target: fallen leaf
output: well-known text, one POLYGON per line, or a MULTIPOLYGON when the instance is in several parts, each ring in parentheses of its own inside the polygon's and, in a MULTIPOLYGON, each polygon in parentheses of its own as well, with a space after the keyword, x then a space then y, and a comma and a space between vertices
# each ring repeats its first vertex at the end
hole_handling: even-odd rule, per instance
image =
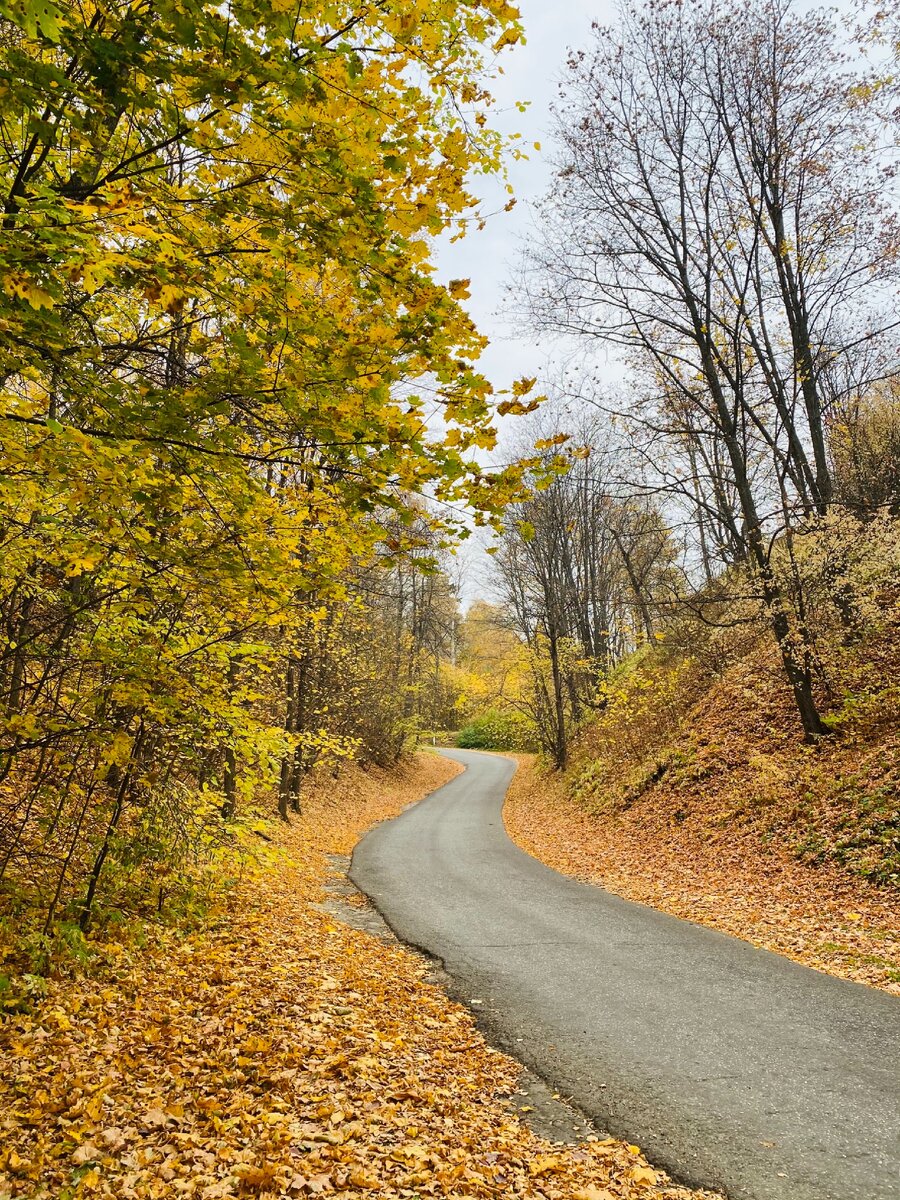
POLYGON ((656 1171, 649 1167, 640 1165, 631 1168, 628 1173, 628 1177, 640 1187, 648 1187, 656 1185, 658 1181, 658 1175, 656 1171))

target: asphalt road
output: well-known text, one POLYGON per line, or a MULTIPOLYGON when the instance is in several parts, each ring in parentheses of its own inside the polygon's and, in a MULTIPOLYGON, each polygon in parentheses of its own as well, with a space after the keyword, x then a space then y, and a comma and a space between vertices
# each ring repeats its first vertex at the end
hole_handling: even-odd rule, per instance
POLYGON ((838 980, 732 938, 570 880, 521 852, 505 834, 500 809, 515 766, 509 758, 449 750, 468 770, 418 805, 372 831, 355 850, 351 880, 372 899, 399 938, 441 959, 458 995, 472 1003, 492 1039, 565 1094, 600 1127, 639 1144, 650 1159, 685 1182, 719 1188, 735 1200, 900 1200, 900 999, 863 986, 838 980))

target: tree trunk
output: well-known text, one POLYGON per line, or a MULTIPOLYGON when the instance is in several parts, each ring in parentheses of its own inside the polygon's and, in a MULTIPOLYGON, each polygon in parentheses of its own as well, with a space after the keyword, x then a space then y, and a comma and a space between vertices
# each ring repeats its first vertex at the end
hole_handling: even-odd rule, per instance
POLYGON ((224 796, 221 813, 224 820, 228 821, 233 819, 236 813, 237 791, 237 768, 235 751, 231 745, 225 748, 223 779, 223 792, 224 796))
MULTIPOLYGON (((233 741, 225 746, 224 757, 223 784, 223 802, 221 808, 221 814, 224 820, 232 820, 236 814, 237 792, 237 761, 233 741)), ((234 690, 238 676, 238 666, 236 661, 232 660, 229 665, 227 680, 229 701, 233 702, 234 696, 234 690)))
POLYGON ((553 682, 554 716, 553 759, 557 769, 564 770, 567 763, 567 738, 564 697, 564 684, 559 657, 558 638, 554 631, 549 637, 551 668, 553 682))

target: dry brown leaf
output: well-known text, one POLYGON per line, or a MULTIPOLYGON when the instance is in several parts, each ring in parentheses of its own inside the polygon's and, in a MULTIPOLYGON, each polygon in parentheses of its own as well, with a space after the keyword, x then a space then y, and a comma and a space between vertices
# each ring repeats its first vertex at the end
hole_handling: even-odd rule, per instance
POLYGON ((242 1187, 252 1190, 262 1190, 271 1186, 277 1177, 277 1170, 272 1166, 267 1164, 260 1166, 245 1165, 238 1167, 235 1173, 240 1181, 242 1187))
POLYGON ((97 1160, 100 1156, 100 1152, 94 1143, 84 1143, 75 1150, 72 1155, 72 1161, 77 1165, 82 1165, 97 1160))
POLYGON ((574 1193, 574 1200, 615 1200, 613 1194, 607 1188, 599 1188, 594 1185, 588 1185, 587 1187, 579 1189, 574 1193))
POLYGON ((642 1187, 649 1187, 654 1185, 658 1182, 659 1176, 657 1172, 651 1168, 647 1166, 638 1165, 630 1169, 627 1176, 634 1182, 642 1187))

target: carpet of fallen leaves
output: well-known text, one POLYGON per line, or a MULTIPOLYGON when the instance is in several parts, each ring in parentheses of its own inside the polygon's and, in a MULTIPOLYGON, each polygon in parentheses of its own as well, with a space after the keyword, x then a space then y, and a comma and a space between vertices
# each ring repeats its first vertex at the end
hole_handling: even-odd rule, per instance
MULTIPOLYGON (((739 937, 823 971, 900 994, 900 894, 893 888, 876 886, 830 862, 816 865, 798 859, 785 833, 790 826, 790 743, 783 741, 777 794, 757 809, 752 803, 758 783, 747 763, 747 724, 720 735, 697 782, 661 780, 628 806, 591 813, 572 799, 562 778, 541 769, 531 757, 522 754, 503 814, 509 834, 522 848, 559 871, 603 887, 620 896, 739 937)), ((702 718, 691 732, 695 740, 703 741, 702 718)), ((767 769, 771 772, 776 750, 768 746, 767 769)))
POLYGON ((155 929, 142 946, 98 942, 91 976, 51 980, 48 995, 32 1013, 8 1018, 0 1033, 0 1196, 48 1200, 250 1196, 343 1198, 506 1197, 540 1200, 687 1200, 700 1195, 672 1185, 631 1146, 601 1138, 573 1147, 556 1147, 531 1134, 504 1097, 516 1090, 517 1066, 485 1043, 470 1014, 425 980, 428 967, 415 954, 352 930, 320 908, 329 869, 325 855, 347 853, 364 827, 393 814, 455 774, 455 764, 423 754, 402 775, 346 769, 338 782, 322 781, 307 799, 305 813, 277 837, 285 846, 239 884, 216 919, 191 934, 155 929))

